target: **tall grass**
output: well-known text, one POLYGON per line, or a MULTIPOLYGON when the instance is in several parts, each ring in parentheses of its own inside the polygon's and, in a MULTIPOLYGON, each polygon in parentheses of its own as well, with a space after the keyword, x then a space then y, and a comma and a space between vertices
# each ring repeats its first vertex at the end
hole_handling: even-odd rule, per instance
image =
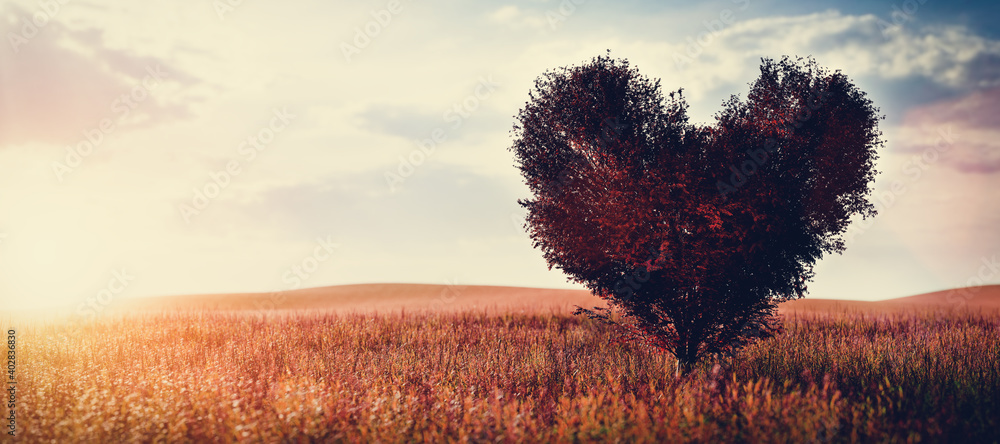
POLYGON ((751 346, 730 362, 704 363, 691 378, 674 379, 672 359, 638 345, 619 343, 607 327, 579 317, 557 314, 420 313, 340 316, 315 313, 258 316, 212 312, 172 313, 125 316, 81 325, 35 325, 18 331, 18 432, 22 442, 284 442, 517 441, 756 442, 935 441, 996 442, 1000 433, 1000 319, 995 314, 926 312, 880 316, 847 313, 786 319, 786 331, 777 338, 751 346))

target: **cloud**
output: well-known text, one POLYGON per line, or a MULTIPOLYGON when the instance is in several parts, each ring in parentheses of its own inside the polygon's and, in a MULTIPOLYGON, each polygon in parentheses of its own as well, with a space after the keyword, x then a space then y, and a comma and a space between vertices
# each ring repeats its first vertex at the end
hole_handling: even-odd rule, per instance
POLYGON ((959 98, 940 101, 911 109, 906 114, 898 136, 899 142, 893 145, 897 152, 933 155, 939 155, 942 163, 962 172, 969 173, 990 174, 1000 171, 1000 86, 989 89, 974 91, 959 98))
POLYGON ((197 79, 173 68, 166 61, 105 47, 99 30, 72 31, 52 18, 30 38, 11 40, 11 35, 23 36, 24 25, 20 18, 32 16, 12 5, 0 15, 0 33, 11 44, 0 49, 0 76, 3 88, 0 103, 0 146, 33 142, 60 144, 77 142, 84 139, 84 131, 98 128, 102 119, 111 119, 117 127, 143 127, 190 116, 187 103, 167 99, 170 93, 198 83, 197 79))
POLYGON ((426 138, 434 128, 440 127, 444 124, 442 117, 410 108, 381 104, 383 105, 373 105, 356 116, 361 120, 360 127, 375 133, 392 135, 412 139, 426 138))
POLYGON ((1000 82, 1000 42, 977 35, 964 26, 944 25, 922 27, 908 26, 884 32, 878 17, 872 15, 848 16, 832 10, 808 15, 767 17, 742 20, 737 14, 728 26, 717 27, 714 33, 706 27, 697 34, 683 37, 682 43, 671 43, 673 61, 685 80, 691 81, 699 90, 708 91, 726 84, 741 83, 752 77, 760 57, 778 58, 783 55, 803 56, 812 55, 823 65, 843 69, 849 76, 868 76, 885 79, 928 78, 939 84, 958 89, 996 85, 1000 82))
POLYGON ((428 164, 418 169, 398 192, 390 193, 379 171, 330 176, 321 181, 274 187, 260 192, 252 199, 221 201, 215 215, 203 214, 216 220, 199 220, 199 225, 211 230, 233 225, 266 227, 268 232, 286 232, 308 237, 331 233, 376 244, 400 245, 404 244, 449 243, 461 238, 504 237, 518 234, 511 222, 511 214, 518 214, 518 191, 505 179, 479 175, 460 167, 428 164))
POLYGON ((515 5, 506 5, 496 10, 490 14, 490 18, 495 21, 500 23, 509 22, 517 18, 520 14, 519 8, 515 5))
POLYGON ((505 5, 489 13, 488 17, 492 22, 504 25, 512 29, 530 28, 531 29, 541 29, 547 26, 547 22, 544 18, 544 14, 536 11, 530 13, 523 11, 516 5, 505 5))

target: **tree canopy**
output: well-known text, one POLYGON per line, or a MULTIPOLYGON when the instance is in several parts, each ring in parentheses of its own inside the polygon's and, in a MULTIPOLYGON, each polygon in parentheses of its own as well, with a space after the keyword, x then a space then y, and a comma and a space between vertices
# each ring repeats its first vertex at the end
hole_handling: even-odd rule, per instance
POLYGON ((663 96, 659 81, 644 77, 626 61, 600 56, 581 66, 548 71, 538 78, 514 124, 512 152, 533 197, 518 201, 527 211, 526 227, 535 247, 541 249, 547 262, 607 301, 622 317, 615 321, 610 310, 577 310, 623 327, 627 338, 643 340, 676 356, 680 372, 707 355, 731 352, 757 337, 768 337, 780 327, 775 312, 778 302, 805 296, 815 262, 825 254, 844 251, 843 235, 853 216, 874 217, 875 207, 868 199, 875 176, 876 149, 882 146, 878 109, 844 74, 819 67, 813 59, 763 59, 758 76, 745 100, 732 95, 710 125, 690 124, 682 89, 663 96))

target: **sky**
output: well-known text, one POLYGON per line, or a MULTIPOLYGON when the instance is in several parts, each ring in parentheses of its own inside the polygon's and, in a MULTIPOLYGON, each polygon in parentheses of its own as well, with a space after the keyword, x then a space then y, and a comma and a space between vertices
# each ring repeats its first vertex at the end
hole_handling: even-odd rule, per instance
POLYGON ((512 125, 536 78, 547 70, 584 63, 608 50, 660 82, 665 92, 684 88, 692 121, 708 125, 729 95, 745 96, 763 57, 812 56, 822 66, 846 73, 885 115, 874 201, 881 214, 850 229, 846 252, 818 262, 808 297, 875 300, 970 285, 1000 283, 1000 40, 998 3, 932 0, 815 2, 747 0, 691 2, 564 0, 509 2, 468 2, 441 0, 264 2, 257 0, 146 1, 16 0, 0 5, 0 293, 4 307, 74 307, 97 295, 101 304, 154 295, 273 291, 344 284, 388 282, 581 288, 547 265, 522 228, 524 213, 515 201, 530 197, 510 153, 512 125))

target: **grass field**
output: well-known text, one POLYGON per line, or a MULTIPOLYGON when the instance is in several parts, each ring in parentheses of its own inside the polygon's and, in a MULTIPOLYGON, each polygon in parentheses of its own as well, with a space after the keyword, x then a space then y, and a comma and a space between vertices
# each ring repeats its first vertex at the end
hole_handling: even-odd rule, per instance
POLYGON ((338 314, 303 311, 263 311, 173 310, 105 316, 93 322, 33 324, 18 328, 18 442, 400 442, 404 441, 659 442, 997 442, 1000 437, 1000 318, 995 311, 972 307, 948 310, 931 308, 888 311, 855 310, 787 311, 784 334, 746 349, 733 362, 706 363, 690 378, 674 379, 672 359, 636 344, 621 344, 606 326, 559 311, 487 312, 473 310, 338 314))

